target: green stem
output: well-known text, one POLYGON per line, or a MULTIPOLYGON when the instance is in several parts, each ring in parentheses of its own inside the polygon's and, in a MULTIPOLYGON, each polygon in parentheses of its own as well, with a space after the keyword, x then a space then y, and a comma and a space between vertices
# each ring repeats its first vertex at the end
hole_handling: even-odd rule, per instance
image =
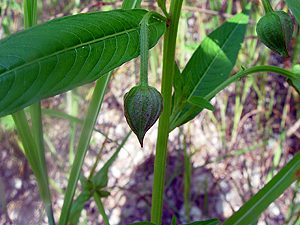
MULTIPOLYGON (((42 121, 41 106, 40 101, 30 106, 30 111, 32 123, 32 134, 30 130, 28 130, 29 126, 23 110, 18 113, 14 114, 14 120, 17 121, 21 119, 23 124, 28 131, 23 135, 27 138, 22 140, 23 145, 27 145, 27 149, 29 147, 26 154, 29 162, 35 174, 38 184, 41 198, 44 202, 49 222, 49 224, 55 224, 53 216, 52 203, 51 204, 52 198, 51 193, 49 188, 49 184, 46 164, 44 143, 43 134, 42 121), (35 143, 24 143, 33 138, 35 143), (34 158, 31 158, 33 154, 34 158)), ((37 0, 24 0, 24 29, 37 25, 37 0)), ((24 127, 19 127, 20 132, 24 127)))
POLYGON ((170 7, 170 19, 164 35, 163 65, 162 79, 161 90, 164 100, 164 109, 160 117, 158 127, 158 133, 156 149, 156 153, 154 167, 154 175, 153 188, 152 199, 151 218, 151 222, 155 224, 160 225, 161 224, 162 212, 163 200, 164 184, 165 170, 167 150, 167 146, 169 130, 169 122, 171 111, 173 78, 174 74, 176 38, 177 36, 178 24, 183 0, 172 0, 170 7))
POLYGON ((148 57, 149 45, 149 41, 148 22, 151 15, 149 11, 143 18, 140 24, 141 27, 140 32, 140 85, 147 87, 148 85, 148 57))
MULTIPOLYGON (((42 119, 41 106, 40 101, 30 106, 30 112, 32 123, 32 131, 33 137, 35 141, 36 147, 36 151, 37 161, 34 163, 38 165, 38 167, 42 174, 42 180, 43 186, 42 188, 45 193, 45 199, 44 203, 46 204, 50 204, 51 205, 52 198, 49 186, 46 163, 45 152, 43 133, 42 123, 42 119)), ((49 215, 48 211, 46 215, 49 215)))
POLYGON ((91 170, 90 174, 88 178, 88 180, 91 180, 94 175, 94 173, 96 169, 96 168, 98 165, 99 160, 103 150, 106 142, 107 140, 107 138, 106 138, 102 145, 102 146, 96 158, 96 160, 91 170))
POLYGON ((24 110, 20 110, 12 115, 22 143, 26 157, 29 163, 36 178, 38 185, 41 198, 45 205, 49 222, 50 225, 54 225, 55 224, 52 211, 51 200, 51 194, 49 189, 47 173, 45 177, 46 164, 42 165, 41 157, 39 156, 40 152, 37 148, 37 145, 34 139, 27 120, 24 110))
POLYGON ((93 194, 94 199, 97 206, 101 215, 102 215, 105 225, 109 225, 109 220, 105 212, 105 210, 103 204, 101 200, 101 197, 97 191, 96 190, 93 194))
POLYGON ((113 72, 111 72, 101 77, 97 80, 92 98, 90 103, 88 109, 79 140, 75 156, 70 175, 70 177, 66 191, 64 202, 62 209, 61 216, 59 223, 61 225, 67 224, 69 217, 71 207, 77 184, 83 163, 89 144, 94 126, 96 122, 107 86, 113 72))
POLYGON ((265 12, 265 14, 270 13, 274 11, 270 2, 270 0, 262 0, 262 2, 265 12))
MULTIPOLYGON (((38 168, 36 163, 35 163, 38 159, 37 155, 36 155, 34 150, 36 147, 28 122, 24 111, 22 110, 21 110, 11 115, 12 116, 22 143, 26 157, 34 173, 37 178, 41 176, 41 172, 38 168)), ((42 201, 43 199, 44 201, 42 193, 41 195, 42 201)), ((44 190, 40 190, 41 192, 44 190)), ((40 185, 40 183, 37 184, 40 185)))
POLYGON ((228 79, 216 88, 206 96, 205 95, 205 99, 209 100, 226 87, 233 82, 241 78, 250 74, 262 72, 271 72, 279 74, 286 77, 290 79, 298 79, 298 76, 294 73, 291 71, 281 68, 274 66, 267 66, 263 65, 265 66, 255 66, 244 70, 239 72, 228 79))
POLYGON ((147 87, 148 85, 148 62, 149 44, 149 38, 148 23, 150 18, 154 15, 163 20, 166 20, 166 18, 161 16, 161 15, 156 12, 152 11, 146 13, 140 23, 141 28, 140 31, 140 60, 140 85, 147 87))
MULTIPOLYGON (((291 71, 281 68, 274 66, 254 66, 254 67, 241 71, 231 77, 217 87, 207 95, 204 98, 207 100, 209 100, 222 90, 235 81, 241 78, 250 74, 261 72, 271 72, 279 74, 284 76, 290 79, 298 79, 297 75, 291 71)), ((179 126, 191 115, 197 110, 200 108, 196 106, 192 106, 184 115, 184 116, 177 119, 172 120, 171 123, 170 130, 172 130, 179 126)), ((175 117, 171 117, 173 118, 177 118, 176 115, 175 117)))
POLYGON ((26 29, 33 26, 37 24, 37 0, 24 0, 24 28, 26 29))

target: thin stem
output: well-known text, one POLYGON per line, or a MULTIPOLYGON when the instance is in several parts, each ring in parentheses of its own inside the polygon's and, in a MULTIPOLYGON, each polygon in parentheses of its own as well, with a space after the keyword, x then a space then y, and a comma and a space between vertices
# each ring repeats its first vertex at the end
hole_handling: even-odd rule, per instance
POLYGON ((166 164, 167 146, 169 130, 169 120, 171 112, 172 95, 172 91, 175 61, 175 54, 176 40, 178 27, 178 23, 183 0, 172 0, 170 7, 170 14, 171 18, 165 32, 164 37, 163 64, 162 81, 161 90, 164 100, 164 109, 160 117, 158 127, 158 133, 156 149, 156 153, 154 167, 154 173, 153 190, 152 199, 151 218, 151 222, 155 224, 160 225, 162 216, 163 196, 164 189, 165 167, 166 164))
POLYGON ((24 28, 26 29, 33 26, 37 24, 37 0, 24 0, 24 28))
MULTIPOLYGON (((12 116, 22 143, 26 157, 36 177, 38 177, 37 173, 38 175, 42 171, 39 171, 35 162, 38 160, 37 155, 35 155, 33 149, 37 147, 36 146, 28 123, 27 120, 24 110, 21 110, 11 115, 12 116)), ((41 197, 43 198, 42 195, 41 193, 41 197)))
POLYGON ((140 66, 140 85, 147 87, 148 85, 148 68, 149 42, 149 35, 148 24, 149 20, 153 15, 159 18, 159 19, 166 20, 166 18, 157 13, 153 11, 149 11, 151 12, 146 13, 140 23, 141 28, 140 31, 140 66))
POLYGON ((270 0, 262 0, 262 2, 265 12, 265 14, 270 13, 274 11, 270 2, 270 0))
MULTIPOLYGON (((30 106, 30 111, 32 123, 32 134, 30 130, 26 134, 25 132, 26 139, 22 141, 23 145, 28 141, 27 138, 31 139, 31 137, 33 138, 35 143, 31 143, 27 151, 27 157, 32 169, 36 171, 35 174, 38 184, 41 198, 44 202, 49 222, 49 224, 55 224, 53 216, 52 203, 52 198, 49 186, 46 163, 44 143, 43 134, 42 121, 41 106, 40 101, 30 106), (29 160, 32 156, 29 155, 34 155, 34 159, 29 160)), ((24 29, 37 25, 37 0, 24 0, 24 29)), ((29 126, 23 110, 19 113, 15 113, 14 120, 22 119, 24 124, 23 124, 28 130, 29 126)), ((24 129, 21 126, 18 130, 24 129)))
POLYGON ((105 224, 108 225, 109 225, 109 220, 105 212, 105 210, 103 204, 101 200, 101 197, 97 191, 96 190, 93 194, 94 199, 97 206, 103 218, 105 224))
POLYGON ((92 98, 90 103, 88 109, 79 140, 73 164, 70 175, 70 177, 66 191, 64 202, 62 209, 61 216, 59 224, 63 225, 67 224, 69 217, 71 207, 77 184, 83 163, 89 144, 94 126, 101 106, 106 89, 112 74, 111 72, 101 77, 97 80, 92 98))
POLYGON ((157 3, 160 8, 163 12, 165 16, 166 16, 169 20, 170 16, 167 11, 166 8, 166 0, 156 0, 157 3))
POLYGON ((43 169, 41 165, 40 159, 38 155, 38 150, 28 123, 24 110, 20 110, 12 115, 22 143, 26 157, 30 165, 38 183, 39 190, 41 198, 45 205, 49 222, 50 225, 54 225, 55 224, 52 211, 51 200, 51 194, 49 190, 48 181, 45 177, 43 169))
POLYGON ((107 138, 106 138, 102 145, 102 146, 96 158, 96 160, 91 170, 90 174, 88 178, 88 180, 91 180, 94 175, 95 170, 98 165, 99 160, 103 150, 106 142, 107 140, 107 138))
POLYGON ((237 73, 221 84, 206 96, 205 95, 205 99, 209 100, 226 87, 233 82, 241 78, 250 74, 261 72, 271 72, 279 74, 286 77, 290 79, 298 79, 297 75, 291 71, 281 68, 274 66, 254 66, 254 67, 246 69, 237 73))
MULTIPOLYGON (((298 79, 297 75, 291 71, 281 68, 274 66, 254 66, 256 67, 249 68, 239 72, 228 79, 217 87, 207 95, 204 97, 206 100, 210 100, 212 98, 218 93, 229 85, 233 82, 243 77, 254 73, 263 72, 271 72, 279 74, 284 76, 290 79, 298 79)), ((200 108, 196 106, 193 106, 185 113, 183 117, 180 117, 177 121, 177 119, 171 121, 170 131, 171 130, 172 130, 179 126, 191 115, 197 110, 200 108)), ((178 118, 176 116, 172 118, 178 118)))
MULTIPOLYGON (((51 206, 51 200, 52 198, 49 186, 47 171, 45 153, 44 141, 43 136, 42 120, 41 107, 40 101, 30 106, 30 113, 32 120, 32 132, 33 136, 36 146, 36 153, 37 161, 35 161, 35 163, 38 167, 42 174, 42 178, 43 186, 42 188, 45 193, 45 204, 50 204, 51 206)), ((49 215, 48 212, 47 215, 49 215)), ((50 207, 45 207, 48 208, 50 207)))
POLYGON ((148 59, 149 43, 149 39, 148 22, 150 17, 148 12, 143 18, 140 24, 141 27, 140 32, 140 85, 147 87, 148 85, 148 59))

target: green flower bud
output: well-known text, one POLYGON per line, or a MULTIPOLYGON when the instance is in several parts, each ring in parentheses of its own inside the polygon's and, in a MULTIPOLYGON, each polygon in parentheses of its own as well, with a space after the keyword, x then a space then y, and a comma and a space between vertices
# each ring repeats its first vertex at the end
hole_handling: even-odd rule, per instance
POLYGON ((134 87, 128 92, 124 96, 124 111, 127 122, 132 130, 136 134, 142 148, 143 146, 143 140, 146 133, 154 124, 157 120, 162 112, 163 108, 163 98, 161 94, 153 87, 139 85, 134 87))
POLYGON ((281 55, 281 57, 289 57, 288 51, 287 49, 292 37, 293 31, 293 24, 291 19, 289 15, 282 11, 275 11, 271 10, 270 12, 266 13, 266 15, 261 18, 258 23, 256 28, 257 34, 260 40, 268 47, 275 52, 281 55))

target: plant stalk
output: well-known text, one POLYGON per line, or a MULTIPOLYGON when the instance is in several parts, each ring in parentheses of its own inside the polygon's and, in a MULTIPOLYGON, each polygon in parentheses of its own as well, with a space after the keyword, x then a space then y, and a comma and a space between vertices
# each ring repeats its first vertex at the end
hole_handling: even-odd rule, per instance
POLYGON ((45 192, 45 197, 46 201, 44 201, 44 204, 47 205, 46 210, 50 209, 49 213, 47 210, 47 215, 50 215, 50 212, 52 212, 52 209, 50 210, 52 203, 52 198, 51 193, 49 188, 49 184, 46 163, 44 142, 43 133, 42 121, 41 104, 39 100, 38 102, 30 106, 30 112, 32 123, 32 132, 33 136, 36 146, 36 151, 37 161, 34 163, 38 165, 38 169, 40 170, 42 174, 43 192, 45 192))
POLYGON ((147 87, 148 85, 148 61, 149 41, 149 33, 148 28, 149 12, 144 16, 140 24, 141 27, 140 32, 140 63, 141 67, 140 72, 140 85, 144 87, 147 87))
POLYGON ((162 217, 163 197, 164 187, 165 171, 167 150, 167 146, 169 130, 169 120, 171 112, 172 94, 173 78, 174 74, 175 58, 176 36, 177 38, 178 24, 183 0, 172 0, 170 7, 170 18, 164 36, 163 64, 162 79, 161 90, 164 100, 164 108, 159 120, 158 129, 158 133, 156 149, 156 153, 154 167, 153 189, 152 196, 151 222, 155 224, 160 225, 162 217))
POLYGON ((270 13, 274 11, 270 2, 270 0, 262 0, 262 2, 265 12, 265 14, 270 13))
POLYGON ((104 225, 109 225, 109 220, 105 212, 105 210, 103 204, 101 200, 101 197, 97 191, 96 190, 93 194, 94 199, 97 206, 99 210, 101 215, 102 215, 104 223, 106 224, 104 225))
POLYGON ((110 71, 109 73, 101 77, 97 80, 92 98, 90 103, 88 109, 79 140, 75 156, 70 175, 70 177, 66 191, 60 219, 59 224, 63 225, 67 224, 69 217, 71 207, 77 184, 83 163, 90 141, 95 123, 99 113, 101 106, 106 90, 108 84, 112 74, 110 71))
POLYGON ((149 62, 148 58, 149 52, 149 35, 148 24, 149 20, 153 15, 157 17, 162 20, 166 20, 166 18, 156 12, 152 11, 148 11, 143 18, 140 23, 141 28, 140 31, 140 62, 141 66, 140 73, 140 85, 144 87, 148 87, 148 68, 149 62))
MULTIPOLYGON (((262 72, 271 72, 279 74, 286 77, 290 79, 298 79, 297 75, 293 72, 285 69, 274 66, 269 66, 263 65, 265 66, 255 66, 244 70, 237 73, 222 83, 207 95, 204 98, 209 101, 211 99, 222 90, 228 86, 235 81, 242 78, 243 77, 248 75, 257 73, 262 72)), ((198 110, 200 108, 197 106, 193 106, 186 112, 184 116, 177 119, 174 117, 175 119, 171 121, 170 131, 171 131, 184 122, 188 117, 194 113, 194 111, 198 110)))
MULTIPOLYGON (((41 198, 44 203, 48 218, 49 224, 55 224, 53 216, 52 205, 51 201, 52 197, 50 192, 46 164, 44 142, 43 136, 41 106, 40 101, 30 106, 31 119, 32 121, 32 132, 31 132, 24 110, 20 110, 12 115, 15 123, 24 148, 26 157, 33 171, 39 186, 39 190, 41 198)), ((24 29, 37 25, 37 0, 24 0, 24 29)))

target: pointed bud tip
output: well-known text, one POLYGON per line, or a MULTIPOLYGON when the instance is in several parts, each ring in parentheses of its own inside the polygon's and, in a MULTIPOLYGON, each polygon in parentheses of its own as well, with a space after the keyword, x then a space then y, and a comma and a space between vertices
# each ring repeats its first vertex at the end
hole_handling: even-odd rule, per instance
POLYGON ((142 147, 143 147, 143 140, 146 133, 154 124, 158 119, 163 109, 163 98, 161 94, 154 88, 149 86, 144 87, 144 86, 139 85, 134 87, 128 92, 124 96, 124 112, 126 120, 128 124, 132 130, 136 135, 142 147))

